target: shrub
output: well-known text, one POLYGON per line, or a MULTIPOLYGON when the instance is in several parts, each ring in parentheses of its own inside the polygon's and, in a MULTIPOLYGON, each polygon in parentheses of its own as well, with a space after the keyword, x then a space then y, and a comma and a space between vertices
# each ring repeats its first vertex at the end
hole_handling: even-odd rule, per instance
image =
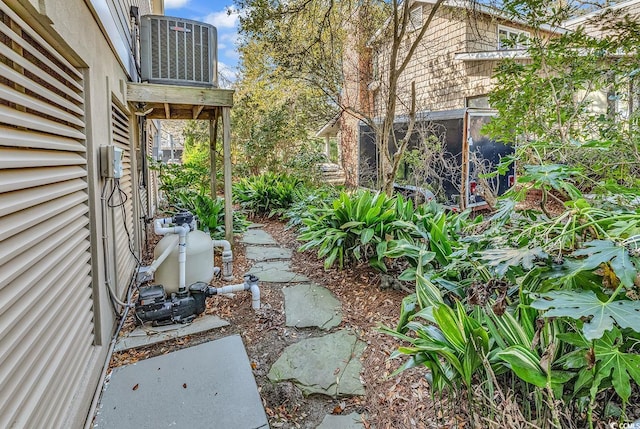
POLYGON ((398 238, 408 237, 411 224, 402 221, 404 217, 413 217, 414 212, 412 203, 399 197, 391 198, 382 193, 375 193, 367 190, 358 192, 352 195, 342 192, 338 199, 334 200, 331 206, 324 206, 311 209, 302 219, 303 226, 300 231, 299 239, 308 242, 299 248, 302 251, 318 247, 318 257, 325 258, 325 268, 331 267, 337 261, 340 268, 353 261, 367 261, 376 268, 386 271, 384 256, 387 241, 398 238))
MULTIPOLYGON (((224 239, 225 235, 225 224, 224 199, 220 198, 213 199, 206 195, 189 193, 179 193, 180 200, 177 206, 180 209, 189 211, 196 215, 198 220, 199 228, 210 234, 213 239, 224 239)), ((248 223, 245 216, 241 212, 234 211, 233 216, 233 233, 239 233, 243 232, 247 229, 248 223)))
POLYGON ((175 207, 179 205, 184 195, 206 194, 210 192, 210 186, 209 173, 208 169, 200 165, 191 163, 181 164, 168 164, 160 162, 152 162, 149 167, 158 172, 159 184, 159 189, 163 195, 167 205, 175 207))
POLYGON ((340 194, 340 189, 332 186, 324 186, 316 188, 307 188, 305 192, 298 193, 294 202, 289 208, 279 211, 280 216, 288 220, 287 228, 302 226, 302 219, 309 214, 309 211, 313 208, 330 206, 334 200, 338 198, 340 194))
POLYGON ((234 200, 239 203, 240 207, 253 215, 264 216, 264 215, 271 216, 283 209, 288 209, 293 203, 304 185, 300 179, 286 174, 264 173, 264 174, 243 179, 234 185, 234 200))
POLYGON ((564 427, 571 421, 593 428, 593 416, 606 417, 607 410, 616 409, 621 417, 628 417, 626 405, 632 403, 640 393, 640 358, 637 353, 640 321, 640 303, 638 299, 640 223, 640 212, 615 206, 609 201, 601 208, 580 198, 566 203, 567 211, 553 218, 532 210, 514 212, 514 202, 504 200, 490 219, 469 221, 464 215, 416 214, 416 228, 409 238, 390 242, 385 256, 409 260, 411 267, 401 275, 401 279, 415 281, 415 293, 406 297, 401 306, 399 323, 396 329, 384 328, 386 332, 408 343, 394 355, 410 355, 402 369, 424 364, 429 370, 429 378, 435 391, 451 389, 457 394, 466 389, 471 413, 486 413, 486 409, 474 409, 479 393, 482 404, 497 413, 500 409, 499 401, 491 402, 506 392, 534 399, 516 409, 525 420, 546 427, 564 427), (483 332, 490 332, 490 342, 485 341, 483 332))

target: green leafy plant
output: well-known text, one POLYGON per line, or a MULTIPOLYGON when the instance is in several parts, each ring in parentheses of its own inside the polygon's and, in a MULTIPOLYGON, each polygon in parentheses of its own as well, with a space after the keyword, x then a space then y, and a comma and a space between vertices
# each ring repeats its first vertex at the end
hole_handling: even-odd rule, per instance
POLYGON ((209 172, 207 168, 201 165, 193 163, 179 164, 168 164, 160 162, 153 162, 149 165, 151 169, 158 172, 159 184, 159 188, 168 206, 176 207, 180 204, 185 195, 191 196, 198 194, 204 195, 210 192, 209 172))
POLYGON ((303 186, 303 182, 298 178, 285 174, 265 173, 261 175, 242 179, 234 185, 233 192, 234 200, 239 203, 241 208, 253 215, 264 216, 272 216, 277 213, 289 208, 296 200, 303 186))
POLYGON ((420 364, 430 369, 429 378, 430 383, 438 390, 463 384, 467 388, 471 388, 474 375, 483 368, 483 362, 489 350, 489 338, 487 333, 478 321, 467 314, 463 306, 459 302, 453 309, 446 305, 437 305, 429 308, 429 312, 420 312, 407 319, 407 323, 396 330, 384 329, 390 335, 408 342, 410 346, 399 347, 392 357, 397 357, 401 355, 410 355, 411 359, 398 370, 402 371, 420 364), (427 317, 432 324, 426 325, 417 321, 422 317, 427 317), (415 335, 409 335, 400 332, 407 330, 415 335))
POLYGON ((593 291, 554 291, 537 295, 537 299, 530 305, 534 308, 545 311, 544 317, 567 317, 577 320, 584 318, 590 319, 583 323, 582 331, 586 338, 590 340, 601 338, 605 332, 614 328, 614 323, 623 328, 639 329, 640 325, 640 301, 632 301, 624 299, 618 300, 613 300, 613 295, 608 301, 601 301, 593 291))
POLYGON ((551 164, 544 164, 542 165, 528 165, 524 166, 525 174, 518 178, 518 183, 528 183, 535 189, 540 189, 542 192, 542 197, 540 201, 540 208, 547 216, 551 217, 546 207, 549 195, 551 190, 560 191, 567 199, 576 199, 582 196, 577 187, 570 182, 571 178, 579 174, 577 169, 565 165, 551 164))
POLYGON ((296 199, 289 208, 277 210, 278 214, 283 218, 287 219, 287 228, 296 228, 302 226, 302 219, 308 214, 311 209, 319 207, 329 207, 340 194, 340 189, 332 186, 323 186, 316 188, 306 188, 301 192, 296 195, 296 199))
MULTIPOLYGON (((225 236, 225 222, 224 199, 221 198, 213 199, 208 196, 199 194, 181 194, 178 206, 180 209, 189 211, 196 215, 200 229, 210 234, 213 239, 223 239, 225 236)), ((241 212, 234 211, 233 216, 233 233, 240 233, 247 230, 248 223, 245 216, 241 212)))
MULTIPOLYGON (((636 212, 610 205, 605 210, 598 204, 577 200, 566 203, 566 212, 550 219, 533 211, 514 211, 515 205, 508 201, 498 205, 500 211, 485 220, 447 214, 445 222, 439 222, 439 213, 414 214, 414 222, 403 221, 411 237, 389 242, 386 257, 407 259, 410 266, 399 278, 416 282, 416 293, 405 298, 400 309, 400 321, 394 333, 384 330, 409 344, 398 348, 398 355, 409 355, 409 360, 401 368, 426 366, 431 377, 435 376, 434 389, 451 388, 457 391, 469 389, 454 369, 444 372, 417 346, 427 336, 431 342, 436 340, 434 309, 445 305, 455 312, 460 304, 468 315, 489 333, 489 346, 482 368, 476 370, 471 389, 485 388, 484 398, 517 385, 521 395, 530 395, 535 400, 523 406, 523 412, 529 420, 562 428, 567 410, 559 407, 570 403, 589 404, 593 395, 612 386, 611 375, 598 380, 591 373, 580 373, 588 364, 579 365, 590 350, 563 339, 564 332, 579 332, 586 344, 616 333, 625 346, 620 349, 625 354, 611 359, 626 359, 636 341, 629 336, 640 327, 640 308, 635 297, 638 277, 636 212), (457 384, 446 381, 458 377, 457 384)), ((636 389, 633 376, 629 375, 631 393, 636 389)), ((442 364, 451 358, 441 355, 437 358, 442 364)), ((584 424, 592 424, 591 409, 584 424)), ((460 361, 467 357, 454 355, 460 361)), ((626 396, 617 395, 624 403, 626 396)))
POLYGON ((547 253, 543 251, 541 247, 529 248, 528 247, 513 249, 509 248, 493 249, 488 249, 479 253, 482 260, 486 261, 487 266, 492 267, 495 271, 498 277, 502 277, 506 274, 510 267, 519 266, 527 270, 531 270, 534 266, 534 262, 538 259, 544 260, 548 257, 547 253))
POLYGON ((343 192, 329 207, 320 207, 310 210, 302 220, 303 226, 300 230, 299 239, 307 242, 300 247, 300 251, 318 248, 318 258, 325 258, 325 269, 338 262, 339 268, 352 261, 368 261, 373 266, 386 272, 384 257, 389 240, 409 236, 405 225, 399 218, 398 208, 400 207, 403 216, 413 214, 413 206, 400 197, 390 198, 384 194, 367 191, 361 191, 351 195, 343 192), (399 206, 396 201, 402 201, 399 206))
POLYGON ((573 397, 580 397, 586 394, 589 398, 588 420, 592 428, 592 415, 598 393, 611 386, 622 401, 624 409, 632 393, 632 381, 640 386, 640 356, 637 349, 639 341, 637 337, 623 335, 623 331, 615 327, 609 331, 604 332, 601 338, 591 341, 579 333, 566 333, 557 335, 563 341, 574 346, 575 350, 562 357, 559 361, 565 368, 578 370, 578 376, 574 386, 573 397))

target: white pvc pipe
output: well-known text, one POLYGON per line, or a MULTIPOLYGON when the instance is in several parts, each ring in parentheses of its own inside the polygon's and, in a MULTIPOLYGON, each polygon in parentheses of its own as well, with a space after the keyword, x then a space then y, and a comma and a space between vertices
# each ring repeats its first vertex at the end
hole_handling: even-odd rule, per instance
POLYGON ((149 276, 155 272, 162 263, 163 263, 173 250, 175 246, 179 244, 179 237, 175 236, 170 238, 171 242, 170 243, 160 256, 155 260, 153 262, 148 268, 146 272, 149 276))
POLYGON ((231 251, 231 245, 229 241, 225 240, 213 240, 213 243, 214 247, 223 247, 223 250, 226 251, 231 251))
POLYGON ((178 256, 179 268, 179 286, 178 291, 182 292, 186 291, 186 235, 189 230, 189 227, 185 225, 186 231, 179 234, 179 244, 178 242, 179 250, 178 256))
POLYGON ((216 288, 216 294, 220 295, 223 294, 227 294, 245 291, 249 289, 245 288, 246 284, 236 284, 234 285, 229 285, 218 288, 216 288))
POLYGON ((257 283, 255 283, 251 285, 250 289, 252 296, 252 306, 253 310, 257 310, 261 308, 260 299, 260 291, 259 287, 257 283))
POLYGON ((171 233, 178 234, 182 234, 186 235, 190 231, 190 227, 187 224, 180 226, 164 227, 163 225, 172 223, 172 218, 166 218, 162 219, 157 219, 154 224, 154 232, 158 235, 165 235, 171 233))
POLYGON ((223 247, 222 258, 222 276, 225 281, 229 281, 233 279, 233 255, 230 242, 226 240, 213 240, 213 247, 223 247))
POLYGON ((245 282, 241 284, 230 285, 221 287, 219 288, 215 288, 217 295, 224 294, 239 292, 244 291, 250 291, 252 295, 252 307, 255 311, 261 308, 260 299, 260 290, 257 281, 251 282, 245 280, 245 282))
POLYGON ((178 244, 179 248, 178 260, 179 264, 179 291, 186 291, 186 236, 190 231, 190 227, 186 224, 181 226, 165 227, 163 225, 172 223, 172 218, 164 218, 162 219, 157 219, 154 223, 154 232, 159 235, 163 235, 172 233, 174 234, 178 234, 179 238, 178 244))

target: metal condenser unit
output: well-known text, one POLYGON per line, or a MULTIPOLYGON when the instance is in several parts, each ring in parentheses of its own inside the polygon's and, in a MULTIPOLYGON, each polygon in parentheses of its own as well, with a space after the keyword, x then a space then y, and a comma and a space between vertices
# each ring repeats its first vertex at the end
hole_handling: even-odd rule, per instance
POLYGON ((141 17, 140 49, 141 53, 141 80, 151 83, 192 86, 218 87, 217 73, 217 32, 214 26, 201 22, 179 18, 155 15, 146 15, 141 17))

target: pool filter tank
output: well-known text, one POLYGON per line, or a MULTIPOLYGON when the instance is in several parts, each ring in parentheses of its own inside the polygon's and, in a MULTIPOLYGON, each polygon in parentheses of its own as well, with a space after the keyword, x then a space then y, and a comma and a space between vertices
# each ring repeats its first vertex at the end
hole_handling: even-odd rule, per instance
MULTIPOLYGON (((207 233, 196 229, 189 232, 186 236, 186 241, 185 284, 190 285, 197 282, 209 283, 214 278, 214 250, 213 241, 207 233)), ((179 245, 175 244, 175 235, 167 235, 158 242, 154 251, 154 259, 158 259, 169 247, 173 247, 166 259, 157 269, 155 275, 155 282, 163 285, 165 290, 168 294, 177 293, 179 288, 179 245)))

